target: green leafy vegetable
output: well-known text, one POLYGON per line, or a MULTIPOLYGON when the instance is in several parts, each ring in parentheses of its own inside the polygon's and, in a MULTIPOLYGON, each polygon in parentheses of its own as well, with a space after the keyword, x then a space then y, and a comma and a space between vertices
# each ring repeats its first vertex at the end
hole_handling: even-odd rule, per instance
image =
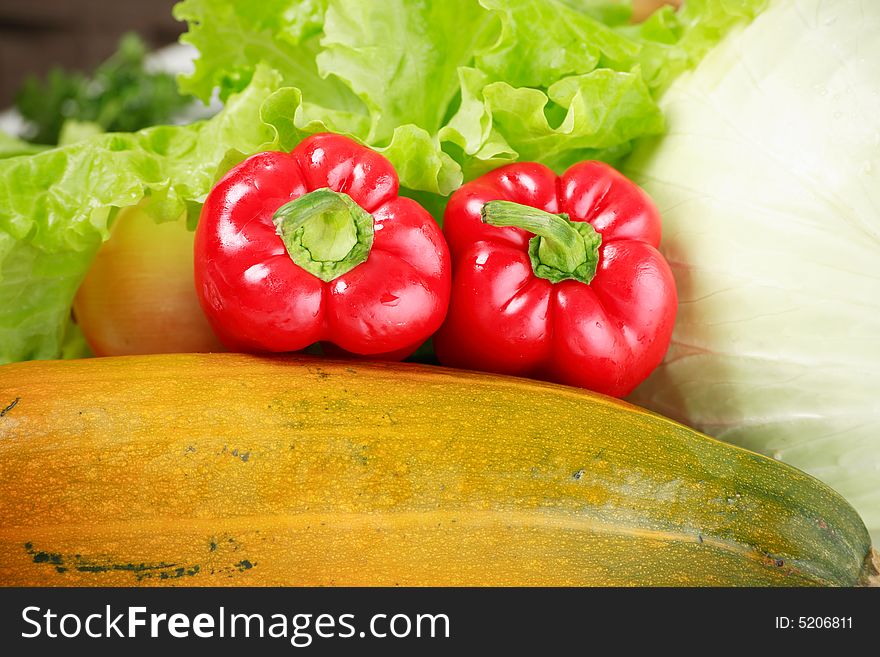
POLYGON ((458 90, 457 68, 471 61, 476 51, 487 46, 491 40, 492 15, 472 0, 448 0, 444 2, 411 2, 407 0, 388 0, 384 2, 345 2, 329 0, 317 63, 322 78, 331 76, 344 82, 366 105, 371 119, 370 132, 363 137, 370 143, 384 143, 398 126, 413 124, 433 134, 441 127, 449 105, 458 90))
POLYGON ((736 31, 706 57, 693 74, 682 75, 670 88, 661 103, 668 120, 668 135, 642 143, 624 167, 656 200, 664 218, 663 250, 674 267, 681 303, 671 349, 664 363, 636 393, 633 400, 724 439, 784 460, 828 482, 859 510, 876 540, 880 537, 880 178, 880 3, 863 1, 778 0, 746 29, 736 31))
POLYGON ((298 130, 312 131, 321 127, 351 135, 384 152, 401 171, 401 183, 410 190, 448 195, 460 182, 494 167, 523 158, 540 160, 558 169, 584 157, 619 158, 635 138, 661 132, 664 121, 654 98, 672 74, 660 74, 667 62, 678 72, 691 65, 732 26, 756 15, 764 1, 714 2, 697 0, 680 15, 668 9, 642 29, 622 25, 630 9, 597 0, 396 0, 380 3, 363 0, 274 0, 258 3, 232 3, 227 0, 186 0, 175 7, 175 15, 191 25, 183 39, 201 51, 193 74, 181 80, 183 90, 207 100, 217 87, 222 97, 246 85, 257 61, 264 61, 302 93, 303 110, 293 121, 298 130), (430 163, 428 167, 413 166, 417 155, 430 163))
POLYGON ((495 79, 502 80, 515 87, 548 87, 565 76, 586 74, 596 68, 602 56, 624 67, 631 66, 641 47, 637 43, 620 37, 614 30, 586 14, 576 10, 561 2, 533 2, 529 0, 481 0, 484 6, 496 11, 502 26, 500 38, 489 48, 477 54, 476 65, 495 79))
POLYGON ((174 114, 193 101, 178 92, 173 76, 166 73, 151 73, 144 69, 146 50, 144 43, 133 33, 122 38, 117 53, 98 68, 91 78, 59 69, 52 70, 44 82, 33 76, 26 80, 16 99, 16 105, 22 116, 30 122, 33 133, 28 135, 34 143, 57 144, 66 119, 93 122, 105 131, 128 132, 169 121, 174 114))
POLYGON ((189 23, 189 32, 180 39, 197 47, 200 53, 194 72, 180 81, 181 91, 208 101, 217 88, 223 101, 231 94, 242 90, 249 84, 257 63, 262 62, 282 74, 283 86, 295 86, 305 95, 309 103, 327 111, 321 121, 343 132, 364 126, 363 104, 342 81, 334 78, 325 80, 319 74, 315 57, 322 51, 320 45, 327 0, 268 0, 257 2, 232 2, 228 0, 191 0, 174 6, 174 16, 189 23))

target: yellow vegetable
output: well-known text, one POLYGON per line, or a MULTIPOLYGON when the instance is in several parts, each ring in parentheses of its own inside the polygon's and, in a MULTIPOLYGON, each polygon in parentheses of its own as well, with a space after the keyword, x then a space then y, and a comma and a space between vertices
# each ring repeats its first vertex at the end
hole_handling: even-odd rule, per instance
POLYGON ((140 205, 122 209, 115 220, 110 238, 101 247, 87 275, 79 288, 73 304, 74 315, 94 355, 103 356, 166 353, 226 351, 213 333, 200 307, 194 283, 194 232, 187 230, 185 215, 175 221, 158 224, 140 205))
POLYGON ((791 467, 716 441, 634 406, 567 387, 429 367, 219 354, 127 357, 61 362, 30 362, 0 367, 0 584, 17 585, 853 585, 869 576, 869 537, 857 514, 831 489, 791 467))

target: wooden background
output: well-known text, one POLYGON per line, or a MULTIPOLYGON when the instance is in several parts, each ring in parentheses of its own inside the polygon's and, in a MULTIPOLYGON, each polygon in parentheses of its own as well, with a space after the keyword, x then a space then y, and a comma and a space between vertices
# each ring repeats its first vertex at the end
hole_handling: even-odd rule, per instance
POLYGON ((29 74, 43 75, 55 65, 67 69, 88 71, 115 52, 120 36, 128 31, 137 31, 153 48, 174 42, 184 29, 184 24, 176 22, 171 15, 171 8, 177 0, 0 0, 0 111, 10 104, 23 79, 29 74))

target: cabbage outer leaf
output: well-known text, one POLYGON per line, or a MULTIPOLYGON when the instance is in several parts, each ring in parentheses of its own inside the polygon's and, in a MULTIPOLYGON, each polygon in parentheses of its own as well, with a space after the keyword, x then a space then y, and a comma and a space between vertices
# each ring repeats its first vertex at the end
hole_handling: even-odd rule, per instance
POLYGON ((786 461, 822 479, 846 497, 862 515, 877 542, 880 538, 880 3, 870 0, 778 0, 748 27, 730 34, 691 74, 684 74, 670 87, 661 104, 669 126, 665 137, 640 144, 625 166, 626 172, 640 182, 656 201, 665 219, 662 249, 674 268, 681 302, 672 346, 664 362, 634 394, 632 400, 720 438, 786 461))

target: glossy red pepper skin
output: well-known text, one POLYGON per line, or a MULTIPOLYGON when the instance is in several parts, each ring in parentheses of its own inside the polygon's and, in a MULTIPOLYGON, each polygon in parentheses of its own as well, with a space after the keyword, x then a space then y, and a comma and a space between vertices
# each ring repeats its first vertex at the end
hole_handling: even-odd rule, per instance
POLYGON ((610 166, 597 162, 582 162, 558 177, 548 167, 533 163, 518 163, 499 168, 465 185, 453 194, 445 210, 444 231, 453 256, 453 291, 446 321, 433 340, 438 358, 445 365, 538 378, 578 386, 617 397, 626 396, 660 363, 669 345, 677 307, 675 283, 669 266, 657 249, 661 234, 661 219, 649 196, 610 166), (534 274, 527 248, 532 235, 518 228, 488 226, 481 221, 482 206, 491 200, 506 200, 555 213, 567 213, 572 221, 588 221, 602 237, 596 274, 589 284, 571 279, 553 283, 534 274))
POLYGON ((408 356, 440 326, 447 309, 450 291, 450 256, 440 229, 429 213, 413 200, 398 196, 398 178, 390 162, 379 154, 341 135, 322 134, 309 137, 291 152, 265 152, 250 157, 227 173, 208 195, 201 214, 195 241, 195 280, 201 304, 216 334, 230 350, 259 352, 287 352, 300 350, 318 342, 330 343, 343 353, 398 360, 408 356), (321 187, 344 193, 373 216, 373 243, 366 261, 326 283, 292 261, 273 221, 273 214, 286 203, 321 187))

